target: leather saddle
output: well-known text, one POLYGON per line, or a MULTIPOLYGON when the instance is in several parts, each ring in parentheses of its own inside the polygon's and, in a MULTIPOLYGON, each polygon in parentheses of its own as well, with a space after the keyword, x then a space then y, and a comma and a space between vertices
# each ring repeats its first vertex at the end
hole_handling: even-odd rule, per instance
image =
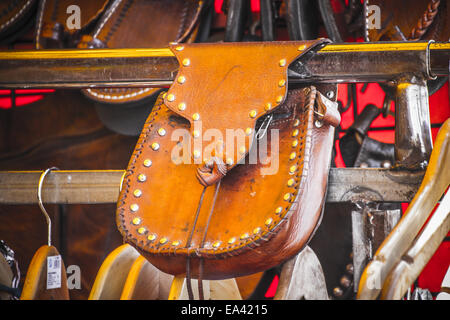
POLYGON ((341 122, 336 101, 330 100, 313 85, 296 86, 288 83, 288 67, 293 60, 299 62, 328 42, 324 38, 314 41, 292 42, 254 42, 207 44, 171 44, 170 48, 177 58, 180 66, 176 78, 167 92, 161 94, 146 121, 125 174, 117 206, 116 223, 125 241, 132 245, 155 266, 164 272, 175 275, 185 274, 200 279, 222 279, 256 273, 278 265, 299 252, 308 242, 320 222, 324 203, 333 142, 334 128, 341 122))

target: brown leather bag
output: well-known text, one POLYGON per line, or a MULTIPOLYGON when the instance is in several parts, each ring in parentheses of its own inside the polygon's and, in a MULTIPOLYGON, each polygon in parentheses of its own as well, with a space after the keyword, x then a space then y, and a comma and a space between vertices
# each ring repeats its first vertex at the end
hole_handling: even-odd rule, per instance
POLYGON ((327 41, 322 41, 201 44, 175 44, 170 47, 180 63, 178 74, 168 92, 160 96, 145 124, 127 169, 119 199, 116 218, 118 227, 124 238, 153 264, 164 272, 176 275, 186 273, 193 278, 220 279, 245 275, 265 270, 277 265, 299 252, 309 240, 319 223, 325 198, 334 131, 340 120, 336 104, 310 85, 288 89, 287 68, 291 62, 301 60, 304 54, 318 48, 327 41))

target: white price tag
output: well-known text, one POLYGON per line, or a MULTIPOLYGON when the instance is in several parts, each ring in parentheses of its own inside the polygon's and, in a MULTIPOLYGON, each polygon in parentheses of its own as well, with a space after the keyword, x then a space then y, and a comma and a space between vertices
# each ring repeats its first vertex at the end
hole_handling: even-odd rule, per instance
POLYGON ((55 256, 51 256, 47 257, 47 289, 53 289, 60 288, 61 286, 61 257, 62 256, 59 255, 55 256))

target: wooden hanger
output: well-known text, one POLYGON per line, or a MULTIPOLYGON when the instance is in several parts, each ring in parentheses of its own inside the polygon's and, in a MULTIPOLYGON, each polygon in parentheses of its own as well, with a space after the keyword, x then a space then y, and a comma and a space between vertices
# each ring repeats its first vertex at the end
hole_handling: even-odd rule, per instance
POLYGON ((389 235, 383 242, 377 251, 373 259, 366 267, 361 277, 357 297, 359 299, 376 299, 378 296, 388 275, 395 265, 400 261, 401 257, 405 254, 432 211, 448 187, 450 180, 450 119, 447 119, 440 129, 435 141, 435 145, 432 152, 427 170, 419 189, 406 211, 399 222, 389 235))
POLYGON ((438 248, 446 236, 450 229, 450 191, 447 192, 436 211, 435 211, 425 227, 406 254, 402 256, 401 260, 390 273, 386 279, 381 294, 381 299, 386 300, 400 300, 411 286, 438 248))
POLYGON ((40 247, 33 257, 28 269, 25 280, 20 299, 23 300, 69 300, 69 293, 67 285, 67 277, 64 264, 62 258, 56 259, 51 257, 60 257, 58 250, 53 246, 51 244, 51 221, 49 216, 43 205, 41 193, 42 189, 42 185, 45 177, 50 171, 58 168, 49 168, 43 172, 39 180, 38 187, 38 203, 40 208, 46 219, 48 228, 48 244, 40 247), (47 289, 53 280, 49 278, 50 271, 49 266, 53 263, 54 272, 60 272, 60 283, 59 287, 51 288, 47 289))
POLYGON ((119 300, 121 296, 128 275, 134 263, 140 255, 134 248, 127 244, 120 246, 109 254, 102 264, 98 272, 89 296, 88 300, 119 300))
POLYGON ((139 256, 134 262, 128 274, 120 299, 123 300, 166 300, 168 299, 170 287, 174 276, 164 273, 155 267, 142 256, 139 256))
MULTIPOLYGON (((235 278, 229 278, 231 279, 219 280, 203 280, 203 284, 204 300, 243 300, 239 290, 235 278)), ((186 282, 185 275, 174 276, 170 290, 168 300, 189 300, 188 295, 186 282)), ((194 300, 198 300, 199 295, 198 292, 197 280, 192 278, 192 285, 194 300)))

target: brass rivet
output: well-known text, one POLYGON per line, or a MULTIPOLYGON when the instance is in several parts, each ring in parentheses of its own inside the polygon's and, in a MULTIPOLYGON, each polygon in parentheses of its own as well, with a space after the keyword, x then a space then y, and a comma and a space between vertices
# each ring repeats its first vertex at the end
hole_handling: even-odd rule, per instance
POLYGON ((189 66, 190 64, 190 59, 186 58, 182 61, 183 66, 189 66))
POLYGON ((286 83, 287 82, 283 79, 278 82, 279 87, 284 87, 286 83))
POLYGON ((141 223, 141 219, 138 217, 137 217, 133 219, 132 222, 134 225, 139 225, 141 223))
POLYGON ((287 183, 289 187, 293 186, 295 184, 295 180, 291 178, 292 179, 289 179, 287 183))
POLYGON ((143 182, 145 182, 147 178, 145 174, 139 174, 138 177, 138 181, 143 182))
POLYGON ((283 95, 282 97, 281 95, 277 97, 276 100, 277 103, 281 103, 283 100, 283 95))
POLYGON ((297 118, 294 122, 294 126, 298 126, 300 124, 300 120, 298 119, 297 118))
POLYGON ((178 110, 180 111, 184 111, 186 108, 186 104, 183 102, 182 102, 178 104, 178 110))
POLYGON ((257 114, 257 111, 255 110, 251 110, 249 114, 249 115, 251 118, 255 118, 257 114))
POLYGON ((285 201, 287 201, 291 198, 291 194, 290 193, 286 193, 283 198, 284 198, 285 201))
POLYGON ((279 66, 282 67, 284 67, 286 64, 286 59, 281 59, 279 62, 279 66))
POLYGON ((184 46, 178 46, 174 49, 177 51, 182 51, 184 48, 184 46))
POLYGON ((236 240, 236 239, 237 238, 233 237, 229 239, 228 242, 229 244, 233 244, 236 240))
POLYGON ((292 145, 292 147, 296 147, 298 144, 298 140, 293 140, 292 145))
POLYGON ((154 241, 156 239, 156 235, 155 234, 151 234, 146 238, 150 241, 154 241))
POLYGON ((272 107, 271 103, 266 103, 265 108, 266 111, 270 110, 272 107))
POLYGON ((200 151, 198 150, 194 150, 193 153, 194 158, 199 158, 200 156, 200 151))
POLYGON ((166 130, 164 128, 160 128, 158 129, 158 133, 160 136, 164 136, 166 134, 166 130))
POLYGON ((282 212, 283 208, 281 207, 277 207, 275 211, 276 214, 280 214, 282 212))
POLYGON ((289 170, 291 172, 289 173, 294 173, 296 171, 297 167, 298 166, 294 165, 292 166, 291 166, 289 170))
POLYGON ((296 153, 294 152, 292 152, 289 157, 290 160, 294 160, 296 157, 296 153))
POLYGON ((298 51, 302 51, 305 50, 306 46, 307 45, 302 45, 298 47, 298 51))
POLYGON ((180 243, 180 241, 176 241, 178 240, 172 242, 172 246, 178 246, 180 243))
POLYGON ((292 136, 295 137, 298 135, 299 131, 300 130, 296 129, 292 132, 292 136))
POLYGON ((145 159, 143 163, 144 166, 146 167, 150 167, 152 165, 152 161, 149 159, 145 159))
POLYGON ((240 238, 242 240, 244 240, 248 238, 249 237, 248 233, 245 233, 241 235, 240 238))
POLYGON ((220 241, 216 241, 211 245, 215 248, 218 248, 220 246, 221 242, 220 241))
POLYGON ((181 84, 185 83, 186 79, 185 76, 180 76, 177 78, 177 82, 180 84, 181 84))
POLYGON ((273 219, 271 218, 269 218, 265 221, 265 225, 268 226, 273 222, 273 219))
POLYGON ((130 206, 130 210, 133 212, 137 212, 139 210, 139 206, 136 204, 131 204, 130 206))
POLYGON ((232 164, 233 166, 233 159, 231 158, 227 158, 226 160, 226 164, 231 166, 232 164))
POLYGON ((250 128, 246 128, 245 131, 246 136, 247 135, 251 135, 252 131, 252 129, 250 128))
POLYGON ((258 227, 254 229, 253 232, 254 234, 258 234, 261 230, 261 229, 262 228, 258 227))
POLYGON ((133 191, 133 195, 138 198, 139 197, 142 195, 142 191, 139 189, 137 189, 133 191))
POLYGON ((240 154, 245 154, 246 150, 245 146, 241 146, 239 149, 240 154))
POLYGON ((151 148, 155 151, 157 151, 160 147, 159 143, 155 142, 153 144, 152 142, 151 148))
POLYGON ((194 113, 192 116, 192 118, 195 122, 196 121, 200 119, 200 115, 198 113, 194 113))
POLYGON ((147 230, 143 227, 142 227, 138 229, 138 233, 140 234, 144 234, 146 231, 147 230))
POLYGON ((161 238, 159 242, 161 243, 159 244, 165 244, 167 242, 167 238, 163 237, 164 238, 161 238))
POLYGON ((173 94, 168 94, 167 96, 167 100, 170 102, 174 101, 175 99, 175 95, 173 94))
POLYGON ((198 138, 200 135, 199 131, 198 130, 194 130, 193 132, 193 136, 194 138, 198 138))

